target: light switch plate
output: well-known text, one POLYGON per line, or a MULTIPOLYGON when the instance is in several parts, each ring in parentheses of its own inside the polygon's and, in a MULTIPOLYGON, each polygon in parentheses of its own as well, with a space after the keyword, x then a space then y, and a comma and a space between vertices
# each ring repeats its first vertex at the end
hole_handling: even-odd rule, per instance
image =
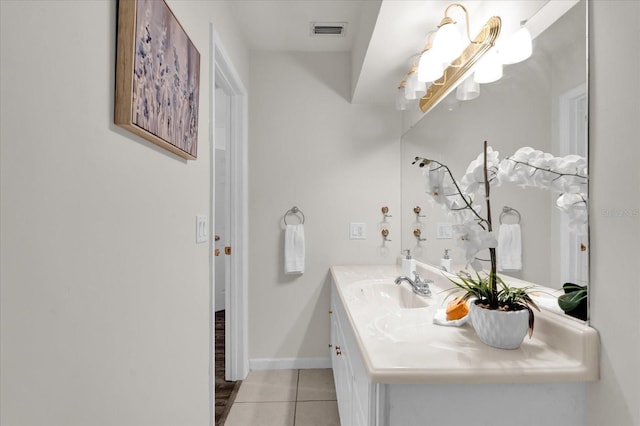
POLYGON ((207 227, 208 217, 207 215, 197 215, 196 218, 196 243, 206 243, 208 239, 208 231, 207 227))
POLYGON ((352 240, 357 239, 361 240, 366 239, 366 224, 364 223, 351 223, 350 225, 350 229, 349 238, 352 240))
POLYGON ((453 237, 453 231, 452 224, 450 223, 439 223, 437 224, 436 235, 436 239, 452 239, 453 237))

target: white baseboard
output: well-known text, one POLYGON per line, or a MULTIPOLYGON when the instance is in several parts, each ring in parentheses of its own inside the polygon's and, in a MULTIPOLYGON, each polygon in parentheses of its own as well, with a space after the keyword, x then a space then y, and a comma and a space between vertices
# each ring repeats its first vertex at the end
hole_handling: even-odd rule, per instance
POLYGON ((331 362, 330 358, 259 358, 257 359, 249 359, 249 365, 251 370, 290 369, 302 369, 331 368, 331 362))

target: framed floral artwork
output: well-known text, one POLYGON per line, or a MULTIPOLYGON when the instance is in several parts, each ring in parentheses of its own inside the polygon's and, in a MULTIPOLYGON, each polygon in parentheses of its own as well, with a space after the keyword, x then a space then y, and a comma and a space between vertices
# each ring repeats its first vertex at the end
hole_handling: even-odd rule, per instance
POLYGON ((118 15, 115 102, 114 123, 184 158, 193 160, 197 158, 200 54, 164 0, 118 0, 118 15))

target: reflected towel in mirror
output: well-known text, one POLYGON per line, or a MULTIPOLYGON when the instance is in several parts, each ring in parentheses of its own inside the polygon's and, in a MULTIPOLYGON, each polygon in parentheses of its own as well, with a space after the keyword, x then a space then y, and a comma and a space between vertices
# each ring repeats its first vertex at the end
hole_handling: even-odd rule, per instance
POLYGON ((499 229, 498 244, 496 252, 497 256, 497 266, 499 271, 508 270, 522 270, 522 250, 521 229, 519 224, 501 224, 499 229))
POLYGON ((304 226, 303 224, 298 224, 294 225, 286 225, 285 232, 284 250, 285 266, 285 274, 300 274, 304 273, 305 265, 305 249, 304 226))

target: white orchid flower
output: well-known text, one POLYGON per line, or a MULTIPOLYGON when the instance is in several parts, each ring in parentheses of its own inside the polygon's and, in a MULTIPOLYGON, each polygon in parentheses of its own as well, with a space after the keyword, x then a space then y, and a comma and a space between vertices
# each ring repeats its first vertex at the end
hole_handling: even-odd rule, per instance
POLYGON ((441 205, 447 210, 451 210, 456 200, 460 195, 455 187, 453 181, 446 168, 436 162, 431 162, 423 172, 425 180, 425 189, 426 193, 432 196, 432 200, 441 205))
MULTIPOLYGON (((478 157, 469 164, 465 174, 460 181, 460 189, 465 194, 474 194, 480 190, 484 191, 484 185, 485 181, 484 174, 484 153, 480 153, 478 157)), ((499 177, 498 173, 500 164, 499 155, 499 151, 493 151, 492 147, 487 147, 487 172, 490 183, 493 187, 499 185, 499 177)))
POLYGON ((459 234, 458 238, 465 253, 465 260, 467 264, 471 264, 474 268, 479 264, 474 262, 477 254, 484 249, 493 248, 497 247, 497 239, 494 233, 484 229, 474 221, 468 221, 457 228, 459 234))
POLYGON ((586 184, 587 166, 586 158, 576 155, 569 155, 562 157, 557 157, 529 147, 519 148, 514 155, 503 160, 499 167, 499 175, 501 181, 513 183, 525 187, 534 187, 551 190, 558 192, 581 192, 586 184))
POLYGON ((445 175, 445 169, 441 166, 435 162, 431 162, 423 171, 423 175, 425 180, 425 191, 437 200, 437 197, 441 194, 442 190, 442 186, 445 175))
POLYGON ((556 204, 559 209, 567 214, 569 219, 569 229, 574 232, 580 235, 585 235, 588 230, 588 210, 586 200, 587 198, 585 194, 579 193, 564 193, 556 200, 556 204))

